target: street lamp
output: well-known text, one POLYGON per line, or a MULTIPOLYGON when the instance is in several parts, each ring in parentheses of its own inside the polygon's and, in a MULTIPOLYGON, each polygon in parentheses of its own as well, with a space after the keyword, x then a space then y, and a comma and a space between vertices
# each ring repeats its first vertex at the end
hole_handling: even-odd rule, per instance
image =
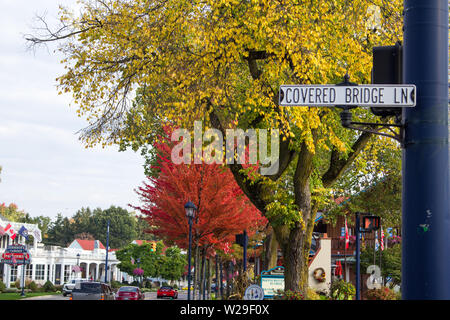
POLYGON ((188 257, 188 298, 186 299, 190 300, 190 296, 191 276, 191 256, 192 236, 192 223, 193 219, 195 216, 195 212, 197 208, 193 202, 189 201, 185 204, 186 217, 188 218, 189 230, 189 236, 188 257))

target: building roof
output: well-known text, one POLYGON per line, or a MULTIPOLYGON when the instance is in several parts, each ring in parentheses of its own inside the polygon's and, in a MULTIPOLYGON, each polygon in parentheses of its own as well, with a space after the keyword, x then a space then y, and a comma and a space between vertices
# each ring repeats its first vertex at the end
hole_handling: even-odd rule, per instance
POLYGON ((132 243, 135 244, 139 245, 139 246, 143 244, 144 243, 149 243, 153 241, 141 240, 133 240, 132 243))
MULTIPOLYGON (((77 242, 80 247, 84 250, 89 250, 91 251, 95 249, 106 249, 104 245, 98 240, 87 240, 75 239, 74 242, 77 242)), ((72 244, 69 246, 72 247, 73 241, 72 244)))

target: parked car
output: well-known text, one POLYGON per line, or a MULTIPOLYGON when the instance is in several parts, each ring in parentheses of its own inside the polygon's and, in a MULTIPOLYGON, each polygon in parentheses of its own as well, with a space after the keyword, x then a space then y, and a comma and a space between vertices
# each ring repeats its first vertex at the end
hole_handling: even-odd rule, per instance
POLYGON ((78 279, 72 279, 72 280, 64 284, 62 288, 62 292, 63 296, 66 296, 71 294, 77 282, 78 283, 83 281, 87 281, 88 280, 78 279))
POLYGON ((115 300, 144 300, 144 294, 140 289, 139 287, 133 286, 122 286, 117 292, 115 298, 115 300))
POLYGON ((76 284, 72 292, 71 300, 114 300, 115 295, 110 285, 106 283, 89 281, 90 282, 81 282, 76 284))
POLYGON ((157 298, 170 297, 174 299, 176 299, 178 298, 178 294, 177 290, 170 286, 161 286, 157 291, 157 298))

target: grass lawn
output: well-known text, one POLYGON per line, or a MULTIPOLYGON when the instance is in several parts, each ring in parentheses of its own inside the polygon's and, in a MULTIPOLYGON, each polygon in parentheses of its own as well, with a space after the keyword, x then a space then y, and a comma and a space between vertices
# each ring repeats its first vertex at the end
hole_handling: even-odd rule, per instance
POLYGON ((27 298, 32 297, 47 295, 51 295, 62 294, 59 292, 60 293, 54 292, 45 292, 25 293, 25 297, 22 297, 20 292, 17 293, 0 293, 0 300, 19 300, 23 298, 27 298))

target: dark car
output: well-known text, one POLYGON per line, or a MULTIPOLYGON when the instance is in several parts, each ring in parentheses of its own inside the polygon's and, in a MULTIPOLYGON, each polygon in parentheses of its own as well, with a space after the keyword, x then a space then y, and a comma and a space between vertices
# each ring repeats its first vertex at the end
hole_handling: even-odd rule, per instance
POLYGON ((157 298, 170 297, 174 299, 176 299, 178 298, 178 294, 177 290, 170 286, 161 286, 157 291, 157 298))
POLYGON ((110 285, 106 283, 95 282, 89 281, 91 282, 85 282, 77 283, 72 291, 71 300, 114 300, 114 293, 110 285))
POLYGON ((143 292, 138 288, 140 287, 130 286, 125 286, 123 287, 122 287, 117 291, 115 299, 118 300, 144 300, 144 296, 143 292))

